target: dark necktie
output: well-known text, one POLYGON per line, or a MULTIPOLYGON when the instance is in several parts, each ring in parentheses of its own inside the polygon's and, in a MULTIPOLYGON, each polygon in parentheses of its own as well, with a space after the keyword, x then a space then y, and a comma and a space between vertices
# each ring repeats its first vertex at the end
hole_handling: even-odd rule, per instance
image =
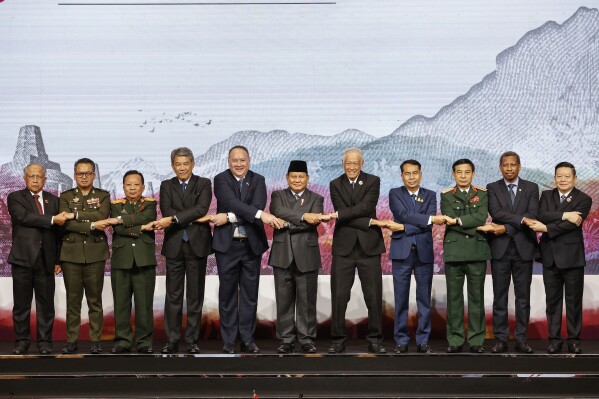
POLYGON ((44 214, 42 206, 40 202, 39 201, 40 196, 38 194, 34 194, 33 197, 35 201, 38 211, 39 214, 42 215, 44 214))
MULTIPOLYGON (((189 241, 188 234, 186 229, 184 229, 183 238, 184 241, 187 242, 189 241)), ((180 184, 184 193, 185 193, 187 185, 188 184, 184 182, 180 184)))
POLYGON ((294 193, 294 197, 296 202, 300 199, 300 196, 296 193, 294 193))
MULTIPOLYGON (((411 195, 413 202, 413 209, 416 214, 416 202, 417 198, 416 194, 411 194, 411 195)), ((416 245, 416 237, 414 234, 412 237, 412 241, 413 245, 416 245)))
POLYGON ((513 206, 515 202, 516 195, 514 191, 515 184, 508 184, 508 189, 510 196, 512 204, 513 206))
POLYGON ((244 178, 242 178, 239 180, 240 190, 240 194, 243 190, 243 188, 244 178))
POLYGON ((565 202, 563 201, 566 200, 566 196, 562 194, 560 197, 560 203, 561 203, 565 202))
MULTIPOLYGON (((246 236, 247 234, 245 227, 242 225, 238 225, 238 233, 243 236, 246 236)), ((240 195, 241 195, 243 190, 244 178, 240 178, 242 179, 239 179, 240 191, 240 195)))

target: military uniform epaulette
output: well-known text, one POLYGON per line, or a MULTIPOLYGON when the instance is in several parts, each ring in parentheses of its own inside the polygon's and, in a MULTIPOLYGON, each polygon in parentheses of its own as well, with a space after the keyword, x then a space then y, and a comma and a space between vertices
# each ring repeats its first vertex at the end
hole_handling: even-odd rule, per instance
POLYGON ((147 201, 150 202, 155 202, 156 200, 156 199, 149 197, 144 197, 143 199, 142 197, 140 201, 143 202, 147 201))
POLYGON ((112 204, 124 204, 126 203, 126 199, 119 199, 112 201, 112 204))
POLYGON ((477 190, 479 190, 485 192, 488 190, 484 187, 482 187, 474 185, 471 187, 473 187, 477 190))
POLYGON ((106 190, 99 188, 93 187, 92 191, 94 190, 100 192, 104 192, 108 193, 108 190, 106 190))
POLYGON ((62 193, 73 192, 77 190, 77 187, 74 187, 68 190, 63 191, 62 193))
POLYGON ((453 188, 455 187, 449 187, 449 188, 442 190, 441 194, 444 194, 449 192, 455 189, 453 188))

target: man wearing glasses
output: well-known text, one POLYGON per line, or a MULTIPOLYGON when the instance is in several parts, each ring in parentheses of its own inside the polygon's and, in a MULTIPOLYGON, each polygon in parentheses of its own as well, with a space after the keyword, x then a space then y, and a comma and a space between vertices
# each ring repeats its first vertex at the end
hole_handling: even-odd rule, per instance
POLYGON ((96 176, 94 162, 86 157, 75 161, 74 176, 77 186, 60 194, 59 212, 65 212, 74 218, 65 223, 65 233, 60 254, 67 297, 67 313, 66 318, 67 346, 61 351, 65 354, 76 353, 81 320, 81 306, 84 292, 87 300, 89 321, 89 331, 91 343, 90 351, 93 355, 103 352, 100 343, 103 321, 102 294, 105 262, 109 257, 109 253, 105 230, 108 226, 119 223, 116 218, 109 218, 110 208, 110 196, 108 192, 92 186, 96 176))

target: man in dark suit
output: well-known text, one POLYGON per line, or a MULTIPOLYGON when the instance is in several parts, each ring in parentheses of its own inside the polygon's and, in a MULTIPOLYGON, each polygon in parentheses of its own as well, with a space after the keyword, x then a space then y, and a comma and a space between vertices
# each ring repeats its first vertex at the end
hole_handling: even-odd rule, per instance
POLYGON ((111 215, 119 221, 114 227, 112 246, 111 271, 111 279, 114 303, 115 331, 114 346, 110 352, 117 354, 130 352, 133 341, 133 334, 130 321, 131 317, 132 297, 135 301, 135 324, 136 346, 139 353, 153 353, 152 346, 153 327, 154 323, 153 314, 153 304, 156 274, 156 262, 154 232, 153 224, 156 219, 156 200, 152 198, 141 198, 145 188, 143 175, 134 169, 125 173, 123 179, 123 187, 125 198, 113 201, 111 207, 111 215))
POLYGON ((492 256, 492 270, 494 299, 493 304, 493 330, 496 341, 491 353, 502 353, 508 350, 509 329, 508 320, 508 296, 511 278, 514 283, 516 322, 514 334, 516 340, 515 351, 522 353, 533 353, 533 349, 527 343, 527 330, 530 313, 530 289, 534 259, 540 257, 535 233, 525 224, 538 217, 539 193, 538 185, 518 177, 521 167, 520 158, 517 153, 509 151, 501 155, 499 168, 504 178, 487 185, 489 204, 489 212, 492 218, 493 229, 489 237, 492 256))
POLYGON ((284 229, 275 230, 268 264, 273 266, 277 312, 277 335, 281 343, 278 352, 285 354, 294 352, 295 341, 299 341, 303 353, 316 353, 315 342, 317 324, 316 310, 318 275, 321 263, 317 229, 323 209, 324 197, 307 189, 309 178, 306 161, 295 160, 290 162, 286 177, 289 188, 272 192, 270 210, 273 215, 286 221, 284 229))
POLYGON ((275 228, 282 228, 285 222, 264 211, 266 205, 267 195, 264 177, 249 170, 250 158, 248 150, 242 146, 235 146, 229 150, 228 161, 229 169, 215 176, 214 185, 218 213, 210 219, 215 224, 213 249, 215 253, 219 276, 219 311, 224 353, 234 353, 238 332, 241 340, 241 351, 248 353, 259 353, 259 349, 255 343, 253 337, 256 325, 257 304, 261 258, 268 245, 263 223, 268 224, 275 228))
POLYGON ((67 345, 62 349, 62 354, 72 354, 78 350, 77 342, 79 337, 81 318, 81 308, 83 296, 85 294, 88 307, 89 331, 91 341, 90 352, 97 355, 103 351, 100 343, 103 325, 102 290, 103 292, 105 263, 109 256, 109 251, 105 229, 116 223, 116 219, 109 218, 110 208, 110 195, 107 191, 93 186, 96 175, 94 162, 88 158, 81 158, 75 162, 74 175, 77 186, 60 194, 59 211, 74 215, 74 219, 66 221, 60 254, 67 297, 67 314, 66 318, 67 336, 67 345))
POLYGON ((486 189, 471 184, 476 172, 474 165, 469 159, 459 159, 452 164, 452 174, 456 185, 443 191, 441 195, 441 211, 445 218, 447 226, 444 239, 444 254, 447 294, 446 332, 448 343, 447 353, 462 352, 464 341, 464 282, 467 278, 468 312, 468 331, 467 340, 471 353, 485 353, 483 345, 486 333, 484 303, 484 283, 486 275, 487 260, 491 258, 491 252, 485 233, 492 230, 493 226, 485 224, 488 210, 488 198, 486 189))
POLYGON ((7 198, 7 204, 12 226, 12 244, 8 259, 11 266, 13 282, 13 323, 16 339, 13 354, 22 355, 27 353, 31 341, 30 330, 30 315, 33 294, 35 291, 37 332, 37 346, 40 354, 50 354, 52 350, 52 330, 55 316, 54 303, 55 282, 54 274, 61 271, 58 253, 59 237, 57 226, 64 224, 66 220, 66 213, 58 213, 59 203, 57 196, 43 190, 46 179, 46 171, 44 165, 33 163, 24 168, 24 177, 26 188, 9 194, 7 198))
POLYGON ((198 223, 198 220, 208 213, 212 197, 211 180, 192 174, 195 165, 193 153, 188 147, 175 148, 171 153, 171 165, 176 176, 161 183, 160 190, 160 206, 162 218, 153 224, 156 229, 165 230, 164 240, 161 253, 166 257, 166 288, 164 318, 164 326, 168 341, 162 349, 162 353, 168 354, 177 352, 181 334, 182 312, 184 287, 186 289, 187 313, 187 325, 185 333, 186 349, 188 353, 194 354, 199 353, 198 341, 199 337, 204 295, 207 258, 211 252, 212 238, 210 226, 206 223, 198 223))
POLYGON ((416 299, 418 310, 418 325, 416 333, 417 352, 431 354, 432 350, 428 344, 431 327, 430 307, 434 260, 432 230, 432 223, 443 225, 446 219, 441 216, 436 216, 437 208, 436 193, 419 186, 422 178, 421 164, 415 160, 405 160, 400 167, 404 186, 391 189, 389 193, 389 205, 394 217, 395 225, 387 226, 393 231, 389 256, 392 261, 395 307, 394 337, 396 345, 395 353, 407 353, 409 340, 408 327, 409 296, 412 272, 416 282, 416 299))
POLYGON ((582 224, 589 213, 592 205, 592 198, 576 188, 576 169, 570 162, 561 162, 555 166, 555 189, 544 191, 541 196, 538 221, 530 222, 531 229, 543 233, 540 242, 541 256, 543 267, 543 278, 546 296, 546 311, 548 322, 548 353, 561 353, 563 342, 561 334, 563 300, 565 291, 567 329, 568 335, 567 342, 569 353, 582 354, 581 343, 582 315, 582 302, 584 286, 584 268, 586 264, 582 224))
POLYGON ((386 222, 376 220, 376 210, 380 189, 380 181, 379 177, 365 173, 362 169, 364 162, 362 151, 357 148, 350 148, 344 152, 342 163, 345 173, 330 182, 330 195, 335 212, 327 216, 336 220, 332 250, 333 258, 331 274, 332 315, 331 328, 331 344, 328 353, 341 353, 345 351, 345 344, 347 337, 345 330, 345 315, 357 268, 368 313, 368 331, 367 338, 369 352, 378 354, 387 353, 383 345, 382 322, 382 285, 381 254, 386 251, 380 226, 385 226, 386 222))

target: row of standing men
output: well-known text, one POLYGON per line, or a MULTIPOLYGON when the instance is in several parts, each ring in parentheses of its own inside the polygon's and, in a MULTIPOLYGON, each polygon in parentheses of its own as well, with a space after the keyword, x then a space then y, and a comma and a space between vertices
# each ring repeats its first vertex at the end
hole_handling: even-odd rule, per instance
POLYGON ((335 220, 331 277, 332 320, 330 354, 346 351, 345 313, 357 269, 368 312, 368 352, 386 354, 383 343, 381 254, 386 252, 381 228, 392 231, 390 251, 395 296, 394 351, 399 354, 409 351, 408 310, 411 275, 415 275, 418 322, 415 337, 417 353, 433 353, 428 343, 431 327, 430 307, 433 266, 432 224, 445 225, 444 252, 447 293, 446 329, 449 353, 462 352, 465 342, 473 353, 485 353, 484 284, 487 262, 491 258, 493 285, 493 330, 496 340, 492 353, 508 351, 508 291, 513 278, 516 301, 515 351, 533 353, 527 342, 533 260, 542 259, 548 324, 549 354, 562 351, 561 323, 563 295, 565 289, 569 352, 582 353, 580 342, 585 256, 581 225, 591 209, 592 199, 576 188, 575 166, 564 161, 555 167, 555 189, 543 192, 540 199, 538 185, 518 177, 521 167, 519 155, 511 151, 501 155, 499 165, 503 178, 482 188, 472 184, 476 166, 468 159, 457 160, 451 168, 456 185, 441 192, 441 215, 437 215, 436 193, 421 187, 422 167, 415 159, 401 163, 403 186, 391 189, 388 197, 393 220, 377 220, 376 212, 381 179, 363 171, 364 157, 358 147, 345 150, 342 161, 344 173, 329 184, 334 212, 323 214, 324 197, 308 189, 309 175, 306 161, 291 161, 286 175, 289 188, 272 192, 269 212, 264 211, 267 199, 264 177, 250 170, 249 150, 241 145, 229 149, 228 169, 214 177, 214 194, 217 200, 216 215, 208 215, 212 194, 211 180, 193 174, 194 158, 188 147, 176 148, 170 155, 175 178, 163 181, 160 188, 161 219, 157 220, 157 201, 143 197, 144 177, 139 171, 128 171, 123 178, 124 198, 110 202, 109 192, 94 187, 95 163, 86 157, 75 162, 74 175, 77 186, 56 197, 43 189, 46 178, 44 165, 30 164, 24 170, 25 189, 9 194, 7 202, 14 232, 9 260, 13 275, 15 354, 26 354, 31 343, 29 320, 34 290, 37 310, 37 346, 40 353, 51 354, 54 313, 54 274, 63 271, 67 298, 67 344, 61 351, 66 354, 76 353, 81 321, 81 303, 85 293, 89 311, 91 353, 102 353, 100 341, 103 321, 102 294, 105 262, 110 256, 105 230, 113 228, 111 279, 115 310, 115 338, 112 353, 129 353, 134 345, 139 353, 152 353, 153 308, 156 268, 154 230, 165 230, 162 254, 166 259, 166 285, 164 324, 167 341, 161 353, 177 353, 181 334, 184 287, 187 307, 187 324, 184 338, 187 353, 198 353, 207 256, 215 252, 219 278, 219 314, 224 353, 235 353, 238 338, 241 352, 260 353, 254 339, 261 257, 268 247, 264 223, 274 228, 269 264, 273 266, 277 313, 276 329, 280 344, 278 353, 293 353, 297 344, 303 353, 315 353, 317 279, 321 264, 317 225, 335 220), (463 286, 467 279, 468 329, 465 333, 463 286), (133 297, 135 304, 135 339, 130 322, 133 297), (543 233, 538 244, 536 232, 543 233))

